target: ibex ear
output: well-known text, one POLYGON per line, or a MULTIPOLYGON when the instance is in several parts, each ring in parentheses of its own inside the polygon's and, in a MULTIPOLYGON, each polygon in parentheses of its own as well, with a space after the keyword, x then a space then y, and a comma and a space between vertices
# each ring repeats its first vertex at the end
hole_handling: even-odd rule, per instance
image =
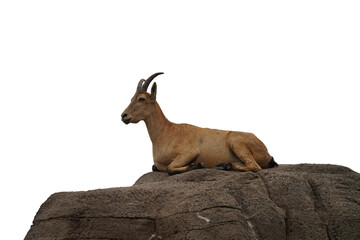
POLYGON ((153 102, 157 101, 156 100, 157 87, 156 82, 152 85, 151 92, 151 101, 153 102))

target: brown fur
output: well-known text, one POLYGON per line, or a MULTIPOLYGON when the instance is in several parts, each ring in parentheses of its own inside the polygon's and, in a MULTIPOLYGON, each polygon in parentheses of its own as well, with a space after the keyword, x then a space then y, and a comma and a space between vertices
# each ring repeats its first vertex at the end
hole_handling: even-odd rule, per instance
POLYGON ((153 154, 154 164, 158 170, 166 172, 170 174, 185 172, 191 170, 199 163, 203 163, 206 168, 213 168, 220 164, 231 164, 233 170, 242 171, 259 171, 263 168, 267 168, 273 159, 268 152, 266 147, 254 134, 250 133, 218 130, 214 129, 202 128, 187 124, 176 124, 171 122, 166 118, 156 100, 156 83, 154 83, 151 94, 141 91, 137 91, 132 99, 130 104, 122 115, 122 119, 126 124, 131 123, 136 123, 144 119, 153 145, 153 154))

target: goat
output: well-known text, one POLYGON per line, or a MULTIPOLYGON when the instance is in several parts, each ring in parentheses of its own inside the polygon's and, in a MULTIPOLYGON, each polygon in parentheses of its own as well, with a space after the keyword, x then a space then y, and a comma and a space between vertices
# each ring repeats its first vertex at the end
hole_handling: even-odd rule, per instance
POLYGON ((121 115, 124 124, 137 123, 142 120, 145 122, 149 135, 153 145, 153 158, 154 162, 153 171, 157 170, 172 174, 185 172, 197 168, 217 168, 226 170, 247 171, 257 172, 264 168, 276 167, 277 164, 269 153, 265 145, 254 134, 243 132, 218 130, 214 129, 202 128, 188 124, 176 124, 169 121, 165 116, 156 100, 157 88, 156 82, 152 85, 151 94, 147 93, 148 86, 155 77, 164 73, 160 72, 152 75, 146 80, 142 79, 139 81, 136 92, 132 99, 130 104, 121 115))

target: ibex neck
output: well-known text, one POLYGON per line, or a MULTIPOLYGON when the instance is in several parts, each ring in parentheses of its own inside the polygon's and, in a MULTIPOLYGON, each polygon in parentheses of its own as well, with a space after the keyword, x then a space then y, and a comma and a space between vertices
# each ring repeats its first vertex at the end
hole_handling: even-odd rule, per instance
POLYGON ((146 124, 148 131, 150 137, 152 142, 155 143, 157 139, 158 139, 165 133, 167 128, 171 125, 171 122, 166 118, 157 102, 156 104, 155 102, 155 110, 148 118, 144 120, 146 124))

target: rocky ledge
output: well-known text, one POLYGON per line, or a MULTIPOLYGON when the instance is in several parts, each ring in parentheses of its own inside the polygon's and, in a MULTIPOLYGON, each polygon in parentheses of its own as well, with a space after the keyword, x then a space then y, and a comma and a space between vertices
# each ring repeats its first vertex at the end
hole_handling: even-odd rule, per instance
POLYGON ((264 170, 257 173, 225 171, 210 169, 200 169, 172 176, 159 172, 146 173, 131 187, 105 189, 82 192, 65 192, 53 194, 40 208, 27 235, 24 240, 71 239, 150 239, 279 239, 360 239, 360 174, 342 166, 300 164, 302 165, 281 165, 277 168, 264 170))

